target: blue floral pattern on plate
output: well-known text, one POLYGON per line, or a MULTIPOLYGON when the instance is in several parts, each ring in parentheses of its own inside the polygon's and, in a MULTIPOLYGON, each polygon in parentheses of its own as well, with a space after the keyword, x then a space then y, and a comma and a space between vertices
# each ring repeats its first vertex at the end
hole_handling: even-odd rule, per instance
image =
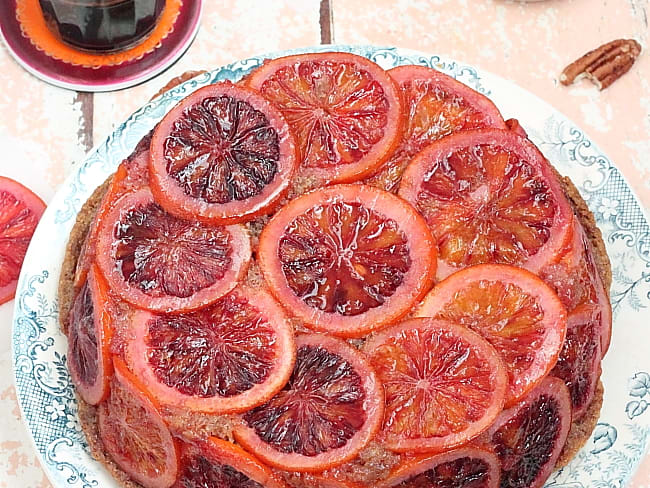
POLYGON ((364 46, 322 46, 250 58, 206 73, 175 88, 142 107, 91 153, 64 184, 48 208, 35 234, 24 264, 18 288, 13 327, 13 345, 15 384, 23 416, 45 470, 56 488, 118 487, 105 469, 91 457, 77 418, 77 405, 66 365, 66 339, 59 330, 57 295, 58 278, 68 236, 83 203, 175 103, 200 87, 223 80, 237 81, 267 58, 301 52, 335 50, 351 52, 370 58, 386 69, 405 64, 418 64, 432 67, 450 75, 492 98, 506 118, 517 116, 531 138, 562 173, 571 177, 592 210, 602 231, 613 266, 612 300, 614 312, 614 334, 611 348, 603 364, 603 381, 606 391, 600 422, 586 445, 567 467, 553 474, 546 486, 558 488, 621 487, 626 485, 646 451, 650 438, 650 356, 647 349, 650 337, 647 309, 650 305, 650 226, 634 194, 614 165, 579 128, 543 101, 502 78, 446 58, 401 49, 364 46))

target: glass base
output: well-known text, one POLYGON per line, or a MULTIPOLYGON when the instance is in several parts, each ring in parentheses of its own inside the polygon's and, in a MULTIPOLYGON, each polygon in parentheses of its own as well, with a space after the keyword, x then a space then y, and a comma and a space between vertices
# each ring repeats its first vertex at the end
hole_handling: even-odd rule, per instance
POLYGON ((49 28, 62 42, 78 50, 93 53, 112 53, 128 49, 143 41, 153 30, 165 6, 166 0, 121 0, 111 2, 99 0, 82 2, 75 0, 38 0, 49 28))

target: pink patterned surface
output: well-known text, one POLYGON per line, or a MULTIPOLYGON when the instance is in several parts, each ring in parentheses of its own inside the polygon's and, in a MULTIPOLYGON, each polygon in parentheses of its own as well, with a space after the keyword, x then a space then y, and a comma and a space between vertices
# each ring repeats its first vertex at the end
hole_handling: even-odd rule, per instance
MULTIPOLYGON (((501 0, 376 0, 372 2, 333 0, 333 42, 393 45, 442 54, 497 73, 534 92, 571 118, 593 138, 617 164, 640 197, 647 210, 650 206, 650 56, 645 52, 630 73, 602 93, 584 81, 569 88, 559 86, 556 79, 563 66, 590 49, 617 37, 633 37, 647 45, 649 0, 549 0, 528 5, 501 0)), ((100 142, 119 123, 173 77, 189 69, 210 68, 264 52, 320 43, 319 0, 276 0, 265 2, 253 0, 227 0, 218 2, 208 0, 201 30, 195 42, 183 59, 163 75, 147 83, 121 92, 94 96, 94 142, 100 142)), ((22 181, 48 201, 75 164, 85 156, 80 137, 81 108, 75 93, 47 86, 21 70, 0 45, 0 142, 3 149, 0 173, 22 181)), ((0 488, 50 488, 20 418, 12 382, 10 348, 12 305, 0 305, 0 412, 4 413, 0 429, 0 488)), ((650 458, 646 459, 630 487, 650 488, 650 458)))

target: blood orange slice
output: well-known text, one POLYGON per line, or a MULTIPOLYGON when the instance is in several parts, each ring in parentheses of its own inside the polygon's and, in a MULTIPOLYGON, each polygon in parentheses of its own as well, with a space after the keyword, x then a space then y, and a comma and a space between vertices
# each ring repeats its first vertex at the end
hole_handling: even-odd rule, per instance
POLYGON ((596 306, 584 305, 568 315, 568 324, 567 335, 556 365, 551 372, 552 375, 564 380, 569 389, 571 399, 573 419, 577 419, 583 416, 592 401, 600 374, 601 352, 600 334, 602 309, 596 306))
POLYGON ((198 308, 213 302, 233 289, 246 271, 251 257, 250 240, 247 230, 239 225, 223 227, 209 225, 177 218, 166 212, 155 202, 149 190, 144 188, 123 196, 109 211, 100 226, 97 245, 97 262, 112 289, 124 300, 138 307, 156 311, 177 313, 198 308))
POLYGON ((0 176, 0 305, 14 298, 18 279, 27 248, 37 225, 45 209, 45 203, 30 190, 21 184, 9 178, 0 176))
POLYGON ((403 172, 413 156, 430 143, 456 131, 489 127, 505 128, 503 118, 494 104, 486 97, 453 78, 428 67, 408 65, 394 68, 388 72, 399 86, 403 110, 407 115, 404 128, 397 149, 373 176, 368 179, 367 183, 396 193, 403 172))
POLYGON ((247 83, 278 107, 287 120, 298 144, 301 166, 306 172, 320 181, 333 182, 349 182, 359 180, 376 169, 393 151, 398 142, 402 127, 402 110, 397 87, 390 77, 382 68, 365 58, 349 53, 333 53, 329 52, 295 55, 267 61, 249 76, 247 83))
POLYGON ((566 441, 571 423, 570 395, 565 384, 557 378, 548 377, 521 403, 503 412, 484 437, 496 453, 500 461, 502 470, 501 487, 524 488, 541 488, 552 471, 566 441))
POLYGON ((317 472, 343 463, 353 458, 372 438, 380 427, 382 421, 384 401, 382 389, 377 377, 361 353, 340 339, 316 334, 297 336, 297 360, 290 380, 281 391, 263 405, 243 414, 241 421, 235 428, 235 438, 246 448, 268 464, 288 471, 317 472))
POLYGON ((422 488, 433 487, 466 488, 499 488, 500 476, 500 466, 498 458, 490 451, 470 447, 466 447, 432 456, 406 460, 384 481, 377 484, 378 488, 422 488))
POLYGON ((567 326, 566 311, 555 293, 538 277, 523 269, 507 265, 478 265, 469 267, 452 275, 440 283, 426 296, 415 315, 422 317, 437 317, 465 326, 479 333, 493 345, 502 357, 508 370, 509 383, 506 405, 512 405, 525 395, 546 376, 555 365, 565 338, 567 326))
POLYGON ((296 149, 287 124, 278 111, 267 101, 252 90, 225 81, 199 89, 184 99, 166 115, 155 130, 151 143, 150 164, 151 187, 158 203, 169 212, 180 217, 215 223, 234 223, 252 219, 256 216, 270 211, 287 189, 296 165, 296 149))
POLYGON ((97 236, 99 226, 109 211, 122 195, 148 185, 148 170, 150 135, 143 138, 138 144, 131 155, 119 165, 102 200, 90 226, 77 261, 73 286, 77 290, 84 284, 88 272, 95 259, 97 236))
POLYGON ((144 390, 136 377, 129 372, 125 364, 117 356, 114 360, 115 374, 111 383, 110 395, 106 401, 100 404, 98 412, 98 425, 100 437, 104 449, 120 468, 133 479, 147 488, 169 488, 175 483, 178 473, 178 456, 176 444, 158 411, 158 405, 144 390))
POLYGON ((570 245, 559 262, 544 267, 540 272, 540 277, 554 289, 569 312, 579 309, 585 306, 594 306, 598 308, 599 323, 597 332, 600 338, 601 350, 604 355, 608 348, 611 340, 612 324, 612 312, 609 297, 596 265, 592 247, 581 224, 575 219, 573 229, 573 237, 570 245))
POLYGON ((243 450, 229 442, 211 436, 207 441, 197 445, 184 444, 182 450, 180 475, 173 488, 287 488, 286 484, 278 479, 269 468, 263 465, 243 450))
POLYGON ((77 290, 83 286, 87 279, 87 276, 95 260, 97 241, 97 236, 99 229, 99 224, 115 202, 116 191, 116 187, 121 180, 125 177, 126 171, 124 166, 120 165, 116 171, 95 215, 90 224, 79 254, 76 265, 73 286, 77 290))
POLYGON ((263 275, 272 292, 288 311, 303 320, 310 328, 346 337, 358 337, 392 322, 406 314, 431 286, 435 265, 435 246, 425 222, 409 204, 389 193, 366 185, 338 185, 305 194, 289 203, 273 217, 260 236, 258 256, 263 275))
POLYGON ((537 273, 545 264, 558 261, 561 251, 569 241, 573 214, 569 204, 550 165, 532 143, 511 131, 484 129, 455 133, 433 143, 415 157, 403 175, 399 195, 414 205, 426 219, 438 244, 438 279, 442 279, 457 270, 470 265, 486 263, 501 263, 523 266, 537 273))
POLYGON ((260 289, 253 290, 247 287, 239 287, 208 307, 195 312, 177 315, 156 315, 146 311, 136 312, 132 320, 133 337, 127 347, 128 361, 145 386, 163 404, 212 413, 242 412, 265 402, 283 387, 291 374, 295 358, 295 349, 292 329, 283 310, 269 294, 260 289))
POLYGON ((95 405, 103 401, 109 393, 109 381, 112 374, 112 362, 109 350, 112 332, 109 313, 106 309, 108 301, 108 287, 98 269, 93 266, 87 276, 87 280, 77 293, 73 301, 68 317, 68 351, 67 358, 69 371, 77 391, 83 400, 90 404, 95 405))
POLYGON ((508 379, 505 367, 495 349, 479 335, 464 327, 440 320, 420 318, 409 320, 380 332, 365 344, 364 349, 384 386, 386 398, 386 409, 383 426, 383 437, 388 448, 399 452, 416 451, 443 451, 466 443, 487 429, 503 408, 508 379))

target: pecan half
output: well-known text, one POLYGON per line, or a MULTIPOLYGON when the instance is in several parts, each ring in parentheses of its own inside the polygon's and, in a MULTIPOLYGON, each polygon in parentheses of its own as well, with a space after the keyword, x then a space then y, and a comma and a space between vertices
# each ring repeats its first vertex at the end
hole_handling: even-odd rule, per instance
POLYGON ((565 68, 560 76, 560 82, 564 85, 570 85, 577 79, 585 77, 591 81, 601 90, 608 87, 630 69, 638 57, 641 51, 641 45, 633 39, 618 39, 603 45, 596 49, 589 52, 565 68))

